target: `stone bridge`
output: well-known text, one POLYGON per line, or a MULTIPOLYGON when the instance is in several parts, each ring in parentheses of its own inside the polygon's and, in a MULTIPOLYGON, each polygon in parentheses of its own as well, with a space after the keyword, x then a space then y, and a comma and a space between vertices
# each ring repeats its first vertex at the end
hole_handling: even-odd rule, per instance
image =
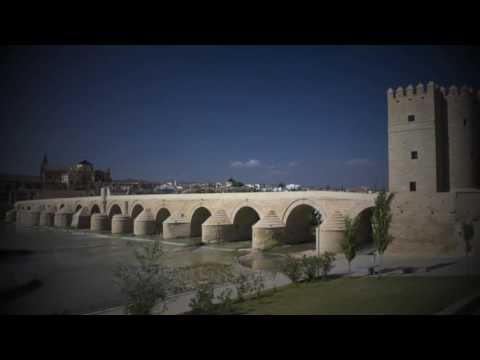
POLYGON ((339 244, 343 234, 345 216, 361 219, 357 242, 365 243, 371 240, 370 216, 376 194, 321 191, 308 191, 306 192, 185 194, 151 195, 114 195, 107 198, 97 197, 89 197, 35 200, 17 202, 14 209, 7 213, 7 221, 16 221, 18 225, 68 227, 89 229, 94 232, 131 233, 138 235, 162 234, 163 239, 184 238, 198 238, 199 243, 251 240, 253 249, 261 250, 288 243, 316 242, 320 251, 339 251, 339 244), (321 214, 322 224, 315 228, 313 214, 316 209, 321 214))

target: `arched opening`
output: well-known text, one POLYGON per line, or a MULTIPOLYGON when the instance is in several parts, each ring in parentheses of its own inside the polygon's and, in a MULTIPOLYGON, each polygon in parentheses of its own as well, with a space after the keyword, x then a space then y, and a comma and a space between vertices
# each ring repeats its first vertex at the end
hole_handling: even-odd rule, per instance
POLYGON ((204 207, 199 207, 201 208, 196 209, 192 216, 191 223, 191 237, 200 237, 201 235, 201 226, 211 215, 210 211, 204 207))
POLYGON ((305 204, 301 204, 294 208, 290 213, 286 221, 286 243, 308 243, 312 242, 315 243, 316 237, 315 228, 316 230, 315 220, 315 216, 314 216, 316 209, 309 205, 305 204))
POLYGON ((108 223, 111 230, 112 224, 112 220, 113 216, 118 214, 122 214, 122 213, 121 209, 119 205, 115 204, 110 209, 108 215, 109 219, 108 223))
POLYGON ((133 222, 137 216, 143 211, 143 206, 139 204, 136 204, 132 210, 132 213, 131 216, 133 222))
POLYGON ((100 209, 98 205, 94 204, 96 205, 93 205, 91 212, 91 214, 100 213, 100 209))
POLYGON ((169 211, 167 209, 163 208, 157 212, 156 219, 156 231, 154 231, 158 234, 163 234, 163 221, 164 221, 171 215, 169 211))
POLYGON ((77 205, 76 210, 75 208, 75 213, 76 213, 83 207, 81 205, 77 205))
POLYGON ((233 222, 235 231, 235 240, 240 241, 252 241, 252 227, 256 222, 260 220, 258 213, 253 208, 249 207, 243 207, 235 214, 233 222))
POLYGON ((59 209, 62 209, 64 206, 64 204, 61 204, 59 207, 59 209))
POLYGON ((358 214, 356 218, 358 222, 357 224, 356 241, 359 250, 372 248, 373 244, 373 237, 372 232, 371 219, 373 212, 373 208, 371 207, 365 209, 358 214))

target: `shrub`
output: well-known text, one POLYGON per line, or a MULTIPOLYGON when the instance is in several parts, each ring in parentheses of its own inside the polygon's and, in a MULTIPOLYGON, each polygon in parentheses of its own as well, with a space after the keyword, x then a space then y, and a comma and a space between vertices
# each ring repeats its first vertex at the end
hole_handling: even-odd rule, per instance
POLYGON ((242 273, 238 275, 232 280, 237 291, 238 300, 243 301, 247 295, 251 292, 251 287, 250 280, 248 275, 244 273, 242 273))
POLYGON ((214 305, 214 309, 213 311, 214 313, 225 314, 231 314, 236 312, 235 302, 232 298, 232 289, 228 288, 228 289, 223 290, 219 296, 217 298, 219 302, 218 303, 214 305))
POLYGON ((321 268, 323 280, 327 278, 328 274, 334 266, 335 254, 331 252, 324 252, 320 257, 321 268))
POLYGON ((253 294, 255 297, 259 297, 264 289, 265 287, 265 280, 262 274, 260 273, 255 273, 253 274, 252 275, 252 286, 253 294))
POLYGON ((126 313, 130 314, 145 315, 150 314, 153 308, 158 300, 164 301, 169 294, 179 291, 179 288, 177 284, 175 271, 162 266, 159 262, 164 253, 158 241, 154 241, 153 244, 147 244, 136 250, 135 255, 137 264, 133 266, 122 264, 118 265, 114 273, 116 278, 115 282, 120 286, 121 290, 126 296, 126 313))
POLYGON ((314 256, 306 257, 308 256, 304 255, 301 262, 302 266, 303 273, 307 281, 312 281, 319 277, 319 270, 321 267, 323 262, 322 257, 314 256))
POLYGON ((294 283, 298 283, 301 279, 303 274, 301 259, 297 259, 289 255, 287 255, 286 261, 282 263, 281 268, 282 272, 294 283))
POLYGON ((213 283, 206 282, 198 286, 197 291, 195 297, 191 299, 190 304, 192 314, 207 314, 214 313, 215 309, 215 305, 213 301, 214 299, 214 287, 213 283))

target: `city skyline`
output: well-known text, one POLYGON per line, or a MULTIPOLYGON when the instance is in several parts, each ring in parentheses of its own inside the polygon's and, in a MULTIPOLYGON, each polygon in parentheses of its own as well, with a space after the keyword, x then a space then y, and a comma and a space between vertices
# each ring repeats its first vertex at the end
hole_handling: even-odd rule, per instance
POLYGON ((44 153, 55 163, 72 164, 84 159, 91 161, 96 168, 111 168, 114 179, 136 178, 154 181, 166 180, 211 182, 222 181, 230 177, 249 183, 299 183, 307 186, 326 185, 351 187, 364 186, 387 187, 387 88, 432 81, 442 85, 469 85, 479 89, 480 79, 469 56, 469 48, 453 46, 33 46, 5 48, 0 67, 6 94, 1 101, 2 130, 1 135, 2 153, 1 172, 35 175, 44 153))

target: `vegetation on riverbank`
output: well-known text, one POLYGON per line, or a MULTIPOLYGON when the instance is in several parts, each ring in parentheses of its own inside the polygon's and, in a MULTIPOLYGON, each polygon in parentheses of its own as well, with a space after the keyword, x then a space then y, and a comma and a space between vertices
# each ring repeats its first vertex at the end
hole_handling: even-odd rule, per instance
POLYGON ((239 313, 252 314, 283 315, 287 314, 310 315, 363 315, 386 314, 435 314, 450 305, 478 291, 480 284, 480 276, 456 276, 444 277, 436 276, 424 277, 411 276, 407 277, 391 277, 339 278, 326 281, 318 281, 293 285, 289 285, 270 294, 238 304, 239 313))

